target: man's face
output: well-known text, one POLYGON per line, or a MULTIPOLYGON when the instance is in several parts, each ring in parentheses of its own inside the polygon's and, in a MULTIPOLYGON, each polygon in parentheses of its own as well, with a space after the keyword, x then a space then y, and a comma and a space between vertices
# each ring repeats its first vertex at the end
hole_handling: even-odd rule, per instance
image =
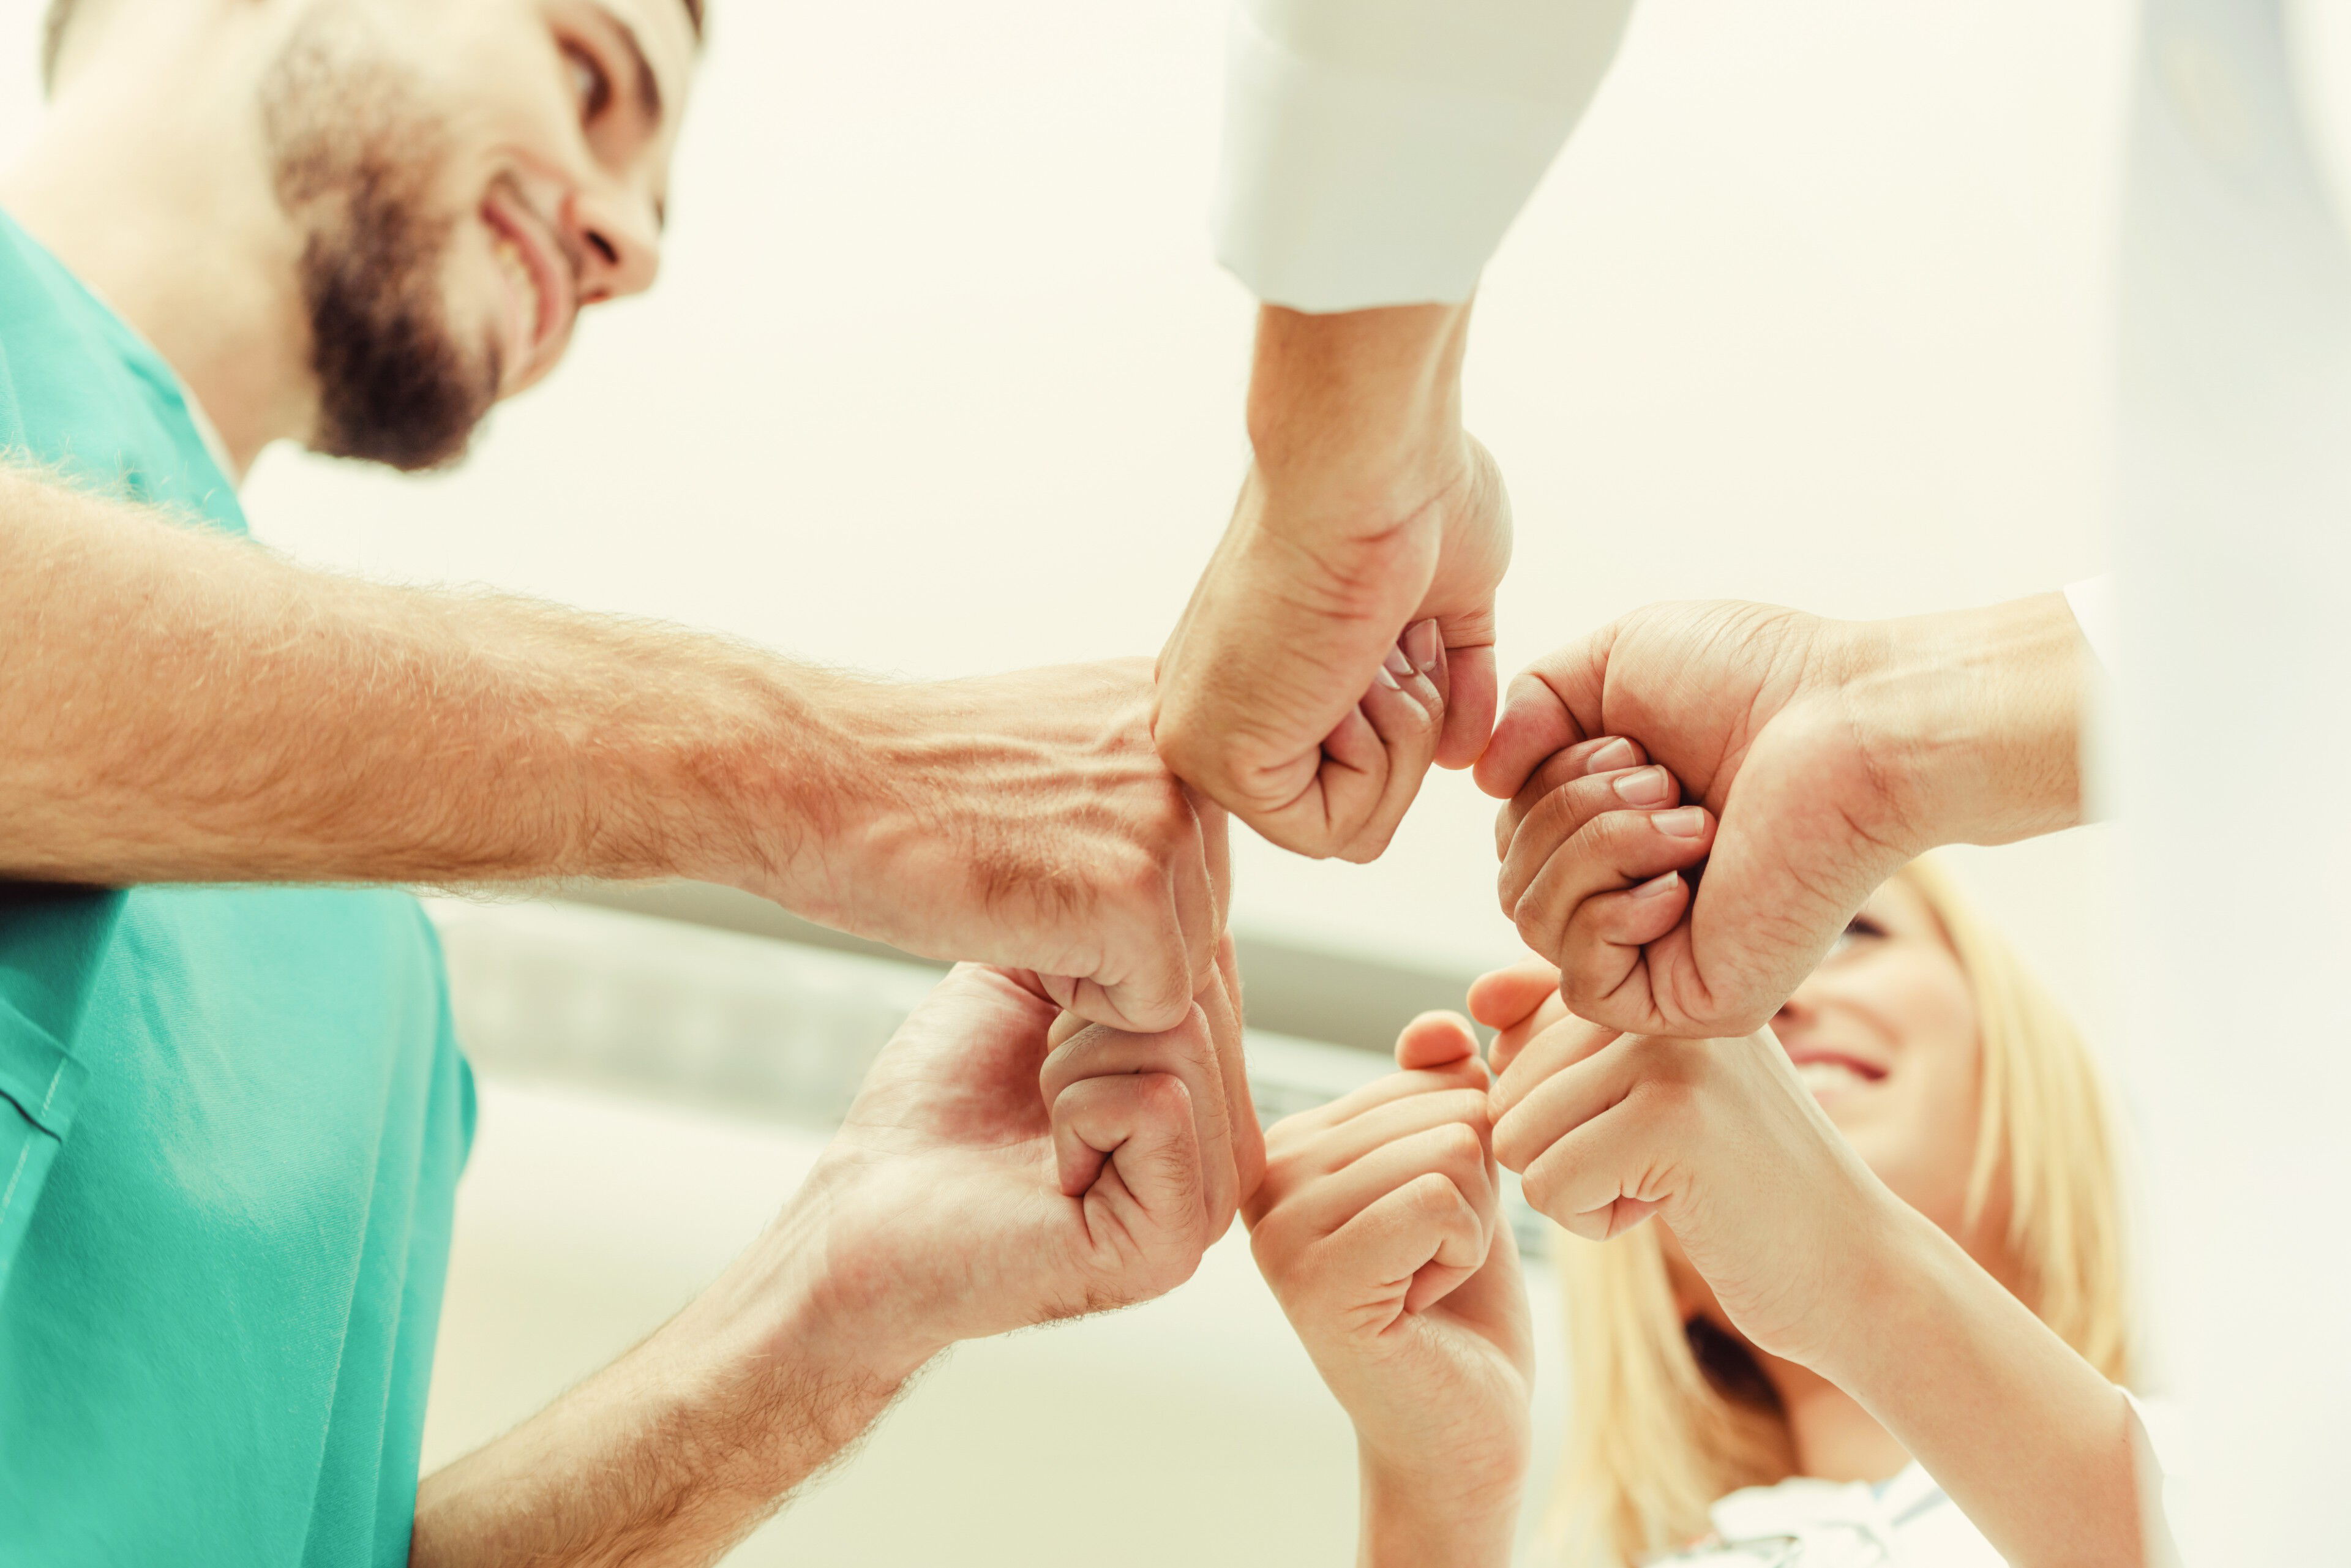
POLYGON ((301 281, 320 397, 317 449, 415 470, 455 460, 489 406, 540 380, 563 354, 580 308, 648 287, 656 271, 669 162, 698 43, 698 5, 684 0, 313 0, 262 83, 264 119, 277 194, 302 237, 301 281))

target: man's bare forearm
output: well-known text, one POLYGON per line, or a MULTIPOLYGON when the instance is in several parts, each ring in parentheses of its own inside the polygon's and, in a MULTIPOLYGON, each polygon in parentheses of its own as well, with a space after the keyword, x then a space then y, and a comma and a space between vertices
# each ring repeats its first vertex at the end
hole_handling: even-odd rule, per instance
POLYGON ((934 683, 880 682, 801 665, 725 639, 492 594, 381 585, 305 570, 254 546, 0 466, 0 877, 114 885, 174 881, 380 882, 452 884, 680 876, 737 884, 819 921, 934 956, 993 961, 1061 977, 1072 1009, 1123 1028, 1161 1029, 1181 1020, 1222 931, 1226 882, 1222 819, 1170 775, 1151 743, 1149 663, 1136 658, 934 683))
POLYGON ((0 873, 104 884, 162 881, 361 880, 444 883, 573 877, 711 876, 756 868, 788 883, 795 839, 838 824, 827 819, 852 810, 845 680, 710 637, 490 594, 388 586, 307 570, 256 547, 0 467, 0 873))
POLYGON ((789 1210, 714 1287, 650 1340, 505 1437, 424 1479, 419 1490, 410 1559, 412 1568, 560 1563, 573 1567, 693 1568, 717 1561, 801 1486, 842 1456, 895 1397, 932 1348, 885 1344, 865 1329, 873 1314, 842 1310, 813 1280, 825 1249, 803 1212, 789 1210))

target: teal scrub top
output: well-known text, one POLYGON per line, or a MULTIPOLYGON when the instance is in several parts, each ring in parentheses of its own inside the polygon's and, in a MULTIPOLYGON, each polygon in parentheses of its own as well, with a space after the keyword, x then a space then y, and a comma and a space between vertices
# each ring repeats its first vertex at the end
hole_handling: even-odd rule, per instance
MULTIPOLYGON (((288 1565, 404 1564, 409 1551, 422 1427, 457 1179, 473 1134, 473 1084, 455 1040, 436 936, 414 899, 396 892, 278 887, 142 887, 112 891, 0 883, 0 1564, 288 1565)), ((178 379, 156 353, 18 226, 0 213, 0 461, 37 464, 91 488, 177 508, 194 523, 245 533, 235 489, 209 454, 178 379)))

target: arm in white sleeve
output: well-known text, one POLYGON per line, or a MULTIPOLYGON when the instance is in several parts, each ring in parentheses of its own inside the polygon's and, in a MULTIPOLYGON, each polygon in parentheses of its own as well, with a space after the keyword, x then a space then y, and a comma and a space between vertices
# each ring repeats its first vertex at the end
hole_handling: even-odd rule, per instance
POLYGON ((1228 43, 1227 99, 1214 226, 1217 257, 1266 303, 1319 314, 1416 303, 1459 303, 1474 293, 1479 275, 1597 89, 1614 56, 1633 0, 1236 0, 1228 43))

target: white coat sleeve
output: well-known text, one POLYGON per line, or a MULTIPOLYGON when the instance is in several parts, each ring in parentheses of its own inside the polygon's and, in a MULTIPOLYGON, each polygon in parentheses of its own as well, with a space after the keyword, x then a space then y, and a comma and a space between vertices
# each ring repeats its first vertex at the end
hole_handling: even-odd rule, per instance
POLYGON ((1410 303, 1462 302, 1596 91, 1614 57, 1633 0, 1236 0, 1229 28, 1223 138, 1213 224, 1217 257, 1265 302, 1320 314, 1410 303))
POLYGON ((2110 673, 2116 671, 2119 634, 2116 625, 2112 579, 2106 575, 2069 583, 2063 591, 2084 637, 2101 664, 2110 673))

